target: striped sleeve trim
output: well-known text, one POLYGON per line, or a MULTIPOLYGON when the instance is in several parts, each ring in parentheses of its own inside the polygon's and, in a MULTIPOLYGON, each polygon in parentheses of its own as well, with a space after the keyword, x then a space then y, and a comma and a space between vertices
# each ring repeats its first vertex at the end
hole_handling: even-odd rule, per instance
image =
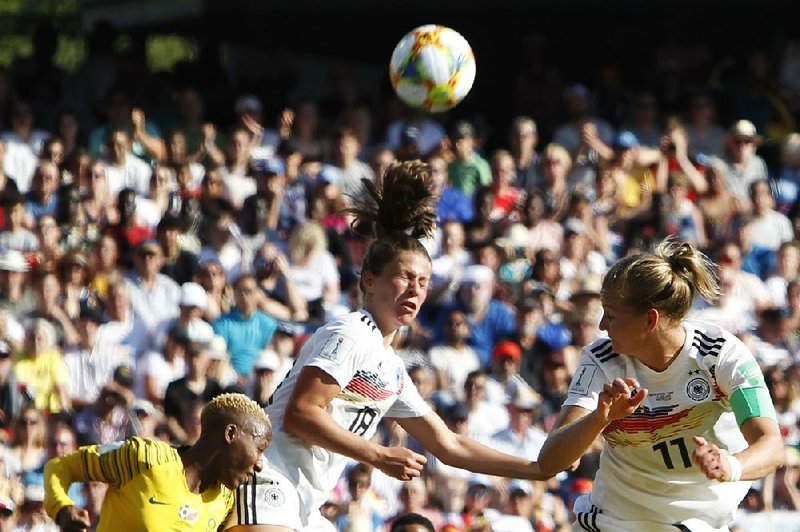
POLYGON ((586 512, 580 512, 576 514, 576 519, 578 524, 581 528, 583 530, 591 532, 601 532, 601 531, 597 524, 597 515, 603 511, 592 504, 590 511, 586 512))
POLYGON ((719 354, 721 349, 725 342, 725 337, 712 338, 700 331, 695 331, 692 342, 692 346, 696 348, 700 357, 710 356, 717 357, 719 354))
POLYGON ((257 517, 257 500, 256 477, 253 473, 244 483, 237 488, 235 501, 237 516, 237 523, 241 525, 254 524, 258 524, 257 517))
POLYGON ((590 349, 591 352, 598 361, 599 362, 604 363, 609 361, 619 356, 619 354, 613 351, 613 348, 611 340, 607 340, 594 347, 590 349))

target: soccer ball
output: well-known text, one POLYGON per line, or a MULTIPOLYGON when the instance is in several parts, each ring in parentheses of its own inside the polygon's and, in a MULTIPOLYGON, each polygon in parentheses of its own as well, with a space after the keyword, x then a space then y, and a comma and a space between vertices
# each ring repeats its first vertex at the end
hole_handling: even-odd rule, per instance
POLYGON ((410 106, 432 112, 442 112, 455 106, 468 94, 474 82, 476 71, 475 59, 469 43, 457 32, 447 27, 436 25, 424 25, 413 30, 402 38, 395 48, 391 58, 390 67, 391 82, 398 96, 410 106))

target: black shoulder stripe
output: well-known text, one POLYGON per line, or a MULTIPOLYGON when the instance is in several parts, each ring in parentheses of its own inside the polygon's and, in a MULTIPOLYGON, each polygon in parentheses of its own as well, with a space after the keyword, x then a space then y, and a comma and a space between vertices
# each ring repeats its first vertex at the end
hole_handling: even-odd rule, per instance
POLYGON ((364 314, 362 314, 360 320, 363 323, 372 328, 373 332, 377 328, 376 326, 368 316, 364 314))
POLYGON ((595 356, 599 358, 600 357, 604 357, 612 353, 613 353, 613 348, 611 344, 609 343, 604 350, 594 352, 595 356))
POLYGON ((606 348, 611 346, 611 340, 609 339, 596 346, 590 350, 592 353, 596 354, 600 351, 605 350, 606 348))
POLYGON ((722 345, 725 341, 725 337, 712 338, 700 331, 695 331, 698 336, 708 344, 718 344, 722 345))
POLYGON ((603 363, 607 362, 619 356, 619 354, 614 352, 611 352, 611 353, 603 357, 598 357, 598 360, 603 363))

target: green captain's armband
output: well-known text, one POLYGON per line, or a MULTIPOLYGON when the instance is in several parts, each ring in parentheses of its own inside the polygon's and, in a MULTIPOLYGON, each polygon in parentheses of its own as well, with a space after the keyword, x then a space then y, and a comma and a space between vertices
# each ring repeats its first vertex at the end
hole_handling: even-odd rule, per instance
POLYGON ((740 388, 733 392, 731 399, 731 406, 736 418, 737 423, 740 427, 746 420, 756 417, 766 417, 777 422, 776 412, 769 393, 766 387, 760 386, 749 388, 740 388))

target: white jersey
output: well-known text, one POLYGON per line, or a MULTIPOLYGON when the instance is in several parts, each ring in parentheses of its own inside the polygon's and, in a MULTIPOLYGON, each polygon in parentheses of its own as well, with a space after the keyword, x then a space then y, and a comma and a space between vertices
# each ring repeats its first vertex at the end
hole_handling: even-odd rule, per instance
POLYGON ((304 508, 315 511, 324 503, 348 463, 349 458, 317 446, 308 446, 283 430, 284 413, 295 384, 302 369, 307 366, 318 367, 335 379, 342 390, 327 407, 327 411, 340 426, 368 440, 375 434, 379 421, 385 416, 404 418, 419 417, 428 413, 431 409, 418 393, 406 370, 402 359, 389 347, 384 346, 383 337, 370 314, 363 309, 342 316, 319 328, 303 347, 294 365, 273 395, 266 409, 273 425, 273 439, 265 454, 267 463, 285 476, 295 485, 304 508))
POLYGON ((611 423, 604 431, 605 442, 591 499, 593 504, 618 519, 677 523, 689 518, 701 518, 714 527, 723 527, 732 520, 734 512, 750 486, 749 482, 711 482, 690 459, 695 447, 692 436, 700 436, 732 454, 743 450, 747 444, 737 425, 730 399, 736 389, 764 387, 763 376, 753 356, 739 339, 716 325, 686 320, 683 325, 687 333, 685 345, 671 365, 662 372, 653 371, 633 357, 615 353, 610 339, 602 338, 584 348, 565 403, 594 410, 604 385, 617 378, 634 377, 649 393, 642 406, 630 416, 611 423))

